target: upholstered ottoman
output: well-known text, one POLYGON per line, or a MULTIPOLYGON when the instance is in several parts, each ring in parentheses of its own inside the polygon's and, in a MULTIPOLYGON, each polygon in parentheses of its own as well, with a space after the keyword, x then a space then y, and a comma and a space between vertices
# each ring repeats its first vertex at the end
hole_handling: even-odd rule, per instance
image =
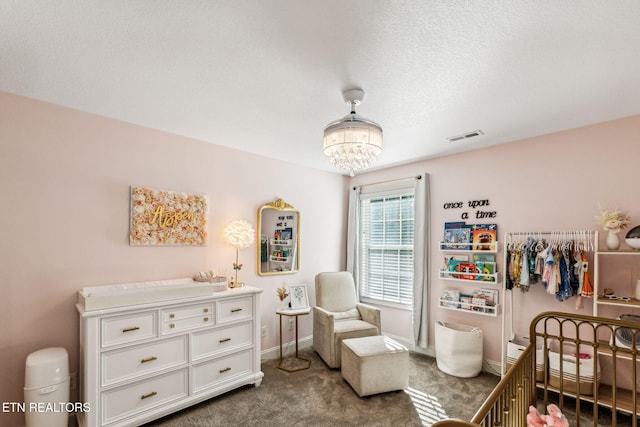
POLYGON ((342 358, 341 373, 343 377, 351 386, 360 397, 364 396, 408 388, 409 354, 407 348, 387 337, 379 335, 366 337, 347 339, 342 341, 342 358))

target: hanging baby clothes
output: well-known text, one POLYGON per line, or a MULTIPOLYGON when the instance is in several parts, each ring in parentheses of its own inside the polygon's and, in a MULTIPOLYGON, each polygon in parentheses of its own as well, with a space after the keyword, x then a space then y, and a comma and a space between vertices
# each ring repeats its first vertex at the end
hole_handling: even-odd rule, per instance
MULTIPOLYGON (((591 247, 590 236, 592 232, 552 232, 550 242, 540 237, 527 236, 526 238, 518 237, 519 241, 509 241, 505 248, 506 252, 505 257, 506 267, 505 284, 507 291, 517 287, 526 292, 535 284, 542 283, 547 294, 552 295, 559 301, 564 301, 576 295, 576 308, 583 308, 582 297, 588 297, 593 296, 593 286, 588 271, 588 264, 586 256, 586 250, 591 247)), ((521 236, 524 233, 514 233, 508 237, 521 236)))
POLYGON ((520 287, 520 279, 522 267, 521 260, 521 256, 522 254, 520 248, 516 248, 512 253, 513 282, 515 287, 520 287))
POLYGON ((514 286, 513 269, 513 265, 512 252, 510 247, 507 247, 507 253, 505 257, 506 266, 505 267, 505 271, 507 272, 505 276, 505 288, 508 290, 512 290, 514 286))
POLYGON ((545 265, 545 261, 549 251, 549 247, 544 240, 539 240, 536 246, 536 250, 537 252, 535 258, 535 273, 538 277, 538 281, 542 281, 545 286, 546 286, 543 278, 543 274, 545 265))
POLYGON ((556 294, 556 298, 560 301, 564 301, 574 295, 571 285, 570 271, 573 271, 569 267, 567 260, 569 256, 568 244, 563 243, 558 251, 558 269, 560 273, 560 279, 558 288, 556 294))
POLYGON ((538 263, 538 252, 544 248, 541 244, 541 240, 530 238, 528 240, 528 248, 529 256, 528 254, 529 264, 529 278, 530 284, 535 284, 540 282, 542 271, 542 267, 537 265, 538 263))
POLYGON ((527 246, 525 245, 521 247, 520 256, 520 278, 519 283, 520 287, 525 288, 522 290, 528 290, 529 284, 529 268, 528 253, 527 246))
POLYGON ((583 299, 582 292, 584 280, 584 276, 582 272, 583 263, 581 257, 581 249, 575 249, 572 254, 574 263, 573 264, 573 275, 577 278, 578 284, 576 295, 576 303, 575 308, 578 310, 584 308, 584 304, 583 299))
POLYGON ((543 273, 543 284, 547 289, 547 293, 552 294, 556 294, 556 284, 555 265, 554 248, 549 248, 545 262, 543 273))
POLYGON ((594 293, 593 283, 592 283, 588 267, 587 257, 584 251, 582 251, 581 256, 583 263, 582 271, 583 275, 583 282, 581 295, 584 297, 593 297, 594 293))

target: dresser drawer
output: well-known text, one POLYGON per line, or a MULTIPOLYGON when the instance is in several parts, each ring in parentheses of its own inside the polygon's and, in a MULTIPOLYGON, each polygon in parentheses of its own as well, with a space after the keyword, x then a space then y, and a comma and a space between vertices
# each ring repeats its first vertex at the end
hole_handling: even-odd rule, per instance
MULTIPOLYGON (((181 370, 131 384, 101 393, 102 424, 107 424, 143 411, 149 410, 187 396, 188 392, 188 376, 186 368, 181 370)), ((99 410, 99 408, 92 408, 92 410, 99 410)))
POLYGON ((188 362, 188 357, 187 336, 183 335, 178 337, 122 350, 115 350, 101 355, 102 359, 102 386, 109 385, 121 380, 133 378, 146 374, 156 372, 166 368, 175 367, 188 362))
POLYGON ((162 320, 166 322, 195 317, 206 315, 213 315, 213 303, 201 303, 203 304, 192 305, 181 307, 176 307, 166 310, 162 310, 162 320))
POLYGON ((216 311, 218 324, 239 320, 246 319, 253 317, 253 301, 252 297, 245 297, 239 298, 217 301, 217 309, 216 311))
POLYGON ((204 390, 222 385, 226 382, 230 381, 239 376, 252 373, 253 361, 253 356, 252 349, 248 349, 223 357, 194 365, 192 369, 192 392, 197 393, 204 390))
POLYGON ((201 315, 197 317, 188 318, 163 322, 162 331, 163 335, 174 333, 205 326, 209 326, 213 325, 213 319, 212 315, 201 315))
POLYGON ((238 349, 244 346, 251 346, 253 341, 253 322, 247 322, 194 333, 192 337, 192 359, 196 360, 223 352, 238 349))
POLYGON ((140 313, 122 316, 105 318, 101 320, 101 341, 102 347, 107 347, 120 344, 130 343, 157 336, 157 316, 155 311, 140 313))

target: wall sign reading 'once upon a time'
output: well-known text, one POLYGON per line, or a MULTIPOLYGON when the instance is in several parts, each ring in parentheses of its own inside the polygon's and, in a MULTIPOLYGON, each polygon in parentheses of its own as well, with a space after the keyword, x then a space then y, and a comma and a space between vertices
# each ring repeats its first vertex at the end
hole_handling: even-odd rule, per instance
MULTIPOLYGON (((483 207, 487 207, 490 205, 490 201, 487 199, 483 199, 481 200, 471 200, 467 201, 466 205, 472 209, 476 209, 475 214, 475 219, 483 219, 496 218, 497 214, 497 211, 483 210, 477 208, 483 207)), ((465 207, 465 203, 461 201, 451 202, 444 203, 443 208, 446 209, 461 209, 465 207)), ((466 211, 461 214, 461 219, 470 219, 469 212, 466 211)))
POLYGON ((141 187, 131 187, 130 245, 205 245, 207 240, 207 223, 208 203, 205 195, 159 190, 141 187))

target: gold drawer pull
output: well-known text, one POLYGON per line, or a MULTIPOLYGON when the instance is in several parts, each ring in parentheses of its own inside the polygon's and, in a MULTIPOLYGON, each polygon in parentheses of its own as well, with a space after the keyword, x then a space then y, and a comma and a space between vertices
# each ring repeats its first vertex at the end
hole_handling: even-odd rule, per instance
POLYGON ((157 395, 157 392, 154 391, 150 393, 145 395, 143 395, 139 398, 142 400, 152 397, 157 395))
POLYGON ((169 328, 175 328, 175 324, 171 323, 170 325, 169 323, 169 328))
POLYGON ((140 329, 140 327, 134 326, 136 327, 132 327, 124 329, 121 331, 124 333, 135 331, 140 329))
POLYGON ((219 374, 220 372, 221 374, 231 370, 231 368, 229 367, 222 369, 219 370, 219 374))
POLYGON ((150 362, 157 360, 157 357, 154 356, 149 358, 143 359, 142 358, 141 363, 145 363, 150 362))
POLYGON ((219 342, 219 343, 223 343, 229 341, 231 341, 231 338, 222 338, 224 339, 220 339, 219 342))
POLYGON ((204 313, 208 313, 209 312, 209 308, 204 308, 203 311, 204 313))
POLYGON ((236 309, 231 309, 232 314, 234 312, 238 312, 242 311, 242 308, 234 308, 236 309))
POLYGON ((168 316, 172 319, 175 318, 175 314, 173 313, 172 313, 168 316))
POLYGON ((209 318, 208 317, 204 317, 203 320, 203 321, 208 322, 209 320, 209 318))

